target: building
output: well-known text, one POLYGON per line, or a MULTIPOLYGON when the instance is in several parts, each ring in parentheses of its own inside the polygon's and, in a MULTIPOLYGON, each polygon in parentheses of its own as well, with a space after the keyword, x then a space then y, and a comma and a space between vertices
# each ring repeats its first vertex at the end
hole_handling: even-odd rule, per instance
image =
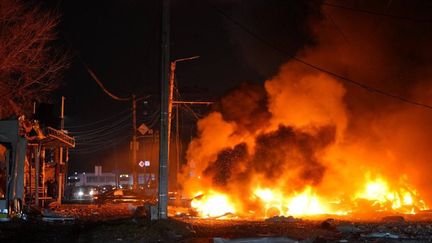
POLYGON ((66 131, 57 129, 50 127, 41 128, 37 120, 27 120, 23 117, 13 120, 0 120, 0 214, 6 215, 21 214, 22 205, 31 205, 37 207, 42 206, 48 201, 57 200, 60 204, 64 194, 64 188, 66 180, 68 156, 68 150, 75 147, 75 140, 68 135, 66 131))
POLYGON ((115 173, 107 172, 102 172, 102 166, 95 166, 95 170, 94 173, 88 173, 84 172, 80 174, 74 175, 75 185, 76 186, 107 186, 105 185, 116 186, 117 184, 116 175, 115 173))

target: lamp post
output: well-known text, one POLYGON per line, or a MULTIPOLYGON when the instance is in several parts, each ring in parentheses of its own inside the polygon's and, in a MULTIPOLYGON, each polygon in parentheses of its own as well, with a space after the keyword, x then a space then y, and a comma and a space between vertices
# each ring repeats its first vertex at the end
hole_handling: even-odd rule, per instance
MULTIPOLYGON (((169 88, 169 93, 168 114, 168 157, 169 155, 171 139, 172 115, 173 105, 176 101, 174 99, 173 94, 174 88, 175 72, 177 63, 182 62, 198 59, 200 56, 194 56, 190 57, 173 60, 170 64, 169 88)), ((179 168, 179 160, 177 155, 177 159, 175 161, 175 165, 174 165, 171 160, 171 166, 174 166, 175 170, 176 171, 170 170, 175 175, 170 175, 172 176, 170 177, 175 179, 174 183, 176 191, 177 191, 177 180, 179 168)), ((176 153, 179 153, 178 148, 177 146, 176 151, 176 153)))
POLYGON ((169 97, 168 116, 168 141, 170 141, 171 126, 172 114, 172 109, 174 101, 173 98, 174 83, 175 77, 176 64, 179 62, 189 61, 192 60, 197 59, 201 56, 192 56, 194 57, 183 58, 175 60, 170 63, 170 70, 169 93, 169 97))

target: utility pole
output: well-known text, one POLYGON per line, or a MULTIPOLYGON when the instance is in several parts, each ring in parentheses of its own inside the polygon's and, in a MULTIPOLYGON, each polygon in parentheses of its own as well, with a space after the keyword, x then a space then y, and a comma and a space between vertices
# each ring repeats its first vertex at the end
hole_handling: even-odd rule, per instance
POLYGON ((175 60, 170 63, 170 70, 169 81, 170 79, 169 86, 169 96, 168 115, 168 141, 170 141, 171 124, 172 116, 172 108, 175 101, 174 102, 173 96, 174 84, 175 76, 176 64, 179 62, 187 61, 196 59, 200 57, 201 56, 192 56, 194 57, 183 58, 175 60))
MULTIPOLYGON (((64 193, 63 188, 65 184, 66 180, 66 175, 65 177, 63 173, 64 171, 62 168, 64 164, 63 157, 63 147, 60 146, 59 151, 59 163, 58 172, 59 170, 58 179, 58 194, 57 201, 60 205, 64 193)), ((64 110, 65 98, 63 95, 61 98, 61 108, 60 117, 61 121, 60 126, 61 131, 65 130, 64 129, 64 110)))
POLYGON ((131 145, 132 153, 132 157, 131 161, 133 178, 133 188, 134 190, 138 189, 138 181, 137 162, 137 153, 138 147, 136 131, 137 131, 136 116, 136 96, 132 94, 132 123, 133 127, 132 132, 132 140, 131 145))
POLYGON ((169 43, 169 0, 162 0, 162 20, 161 41, 162 39, 161 48, 161 114, 160 123, 161 121, 160 134, 159 169, 158 198, 158 218, 161 220, 167 219, 168 193, 168 143, 169 145, 168 136, 168 127, 169 93, 169 43))
MULTIPOLYGON (((176 66, 178 62, 181 62, 193 60, 198 58, 201 56, 192 56, 194 57, 183 58, 175 60, 170 63, 169 88, 169 92, 168 115, 168 154, 169 156, 171 138, 172 116, 173 104, 177 101, 175 101, 173 96, 175 75, 176 66)), ((179 150, 178 141, 176 141, 176 154, 177 152, 176 160, 171 161, 169 167, 173 166, 175 169, 174 171, 170 171, 175 175, 171 175, 171 177, 175 179, 175 190, 177 191, 177 180, 179 168, 179 150), (172 162, 175 161, 175 164, 172 162)), ((176 133, 178 136, 178 123, 176 129, 176 133)), ((177 117, 178 115, 178 106, 177 108, 177 117)))
POLYGON ((64 112, 65 98, 63 95, 61 98, 61 117, 60 115, 61 120, 60 129, 63 130, 64 130, 64 112))
POLYGON ((132 136, 130 146, 131 152, 130 161, 130 165, 132 169, 133 179, 133 188, 136 189, 138 188, 138 184, 137 161, 137 155, 138 145, 136 133, 137 128, 136 121, 136 102, 149 97, 149 95, 141 97, 137 99, 135 95, 133 95, 130 97, 119 97, 113 94, 104 87, 103 83, 99 80, 94 72, 90 68, 86 66, 87 71, 105 93, 110 97, 115 100, 120 101, 132 101, 132 136))

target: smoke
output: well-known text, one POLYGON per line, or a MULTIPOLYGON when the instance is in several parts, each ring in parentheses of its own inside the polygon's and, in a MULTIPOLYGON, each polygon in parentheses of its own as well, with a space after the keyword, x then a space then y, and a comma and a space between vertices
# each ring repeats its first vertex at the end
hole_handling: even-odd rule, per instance
POLYGON ((213 112, 198 122, 198 137, 193 140, 189 146, 187 153, 188 165, 183 171, 183 186, 186 191, 204 187, 215 188, 225 191, 231 191, 236 196, 240 185, 251 185, 248 190, 252 190, 258 177, 261 186, 270 186, 276 183, 284 186, 285 190, 292 192, 300 190, 309 185, 315 186, 321 183, 326 171, 326 167, 323 154, 342 137, 347 121, 343 99, 345 91, 342 85, 335 80, 328 76, 317 72, 311 72, 296 64, 289 63, 284 65, 276 76, 266 81, 264 86, 256 84, 244 83, 237 89, 230 91, 221 101, 218 110, 213 112))
MULTIPOLYGON (((265 81, 264 85, 243 83, 239 88, 231 91, 221 100, 219 108, 198 122, 198 134, 188 147, 187 156, 188 164, 183 170, 182 184, 185 191, 191 193, 203 188, 216 188, 228 192, 239 202, 257 186, 280 188, 287 194, 312 186, 318 191, 327 195, 346 195, 354 192, 364 184, 365 175, 382 175, 393 185, 399 183, 401 178, 407 178, 428 202, 432 199, 432 194, 428 188, 428 179, 432 166, 432 155, 429 151, 431 133, 432 111, 421 108, 350 85, 295 61, 289 61, 280 66, 278 73, 265 81)), ((432 105, 431 61, 432 49, 428 43, 432 36, 432 30, 428 24, 407 23, 400 20, 389 20, 374 16, 351 13, 321 5, 322 20, 312 26, 317 45, 298 50, 297 56, 309 62, 336 73, 397 95, 432 105)), ((385 11, 400 11, 404 6, 395 4, 385 11)), ((365 1, 362 7, 375 6, 372 2, 365 1)), ((423 11, 407 7, 411 11, 423 11)))

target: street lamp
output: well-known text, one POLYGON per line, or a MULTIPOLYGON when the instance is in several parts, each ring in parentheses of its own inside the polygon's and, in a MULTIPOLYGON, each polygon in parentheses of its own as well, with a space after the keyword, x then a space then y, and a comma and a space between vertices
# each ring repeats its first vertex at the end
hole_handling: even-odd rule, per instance
POLYGON ((177 59, 171 62, 170 67, 170 73, 169 92, 169 96, 168 115, 168 145, 170 141, 171 124, 172 112, 173 100, 173 96, 174 84, 175 74, 176 64, 179 62, 189 61, 192 60, 197 59, 201 56, 192 56, 194 57, 189 57, 185 58, 177 59))

